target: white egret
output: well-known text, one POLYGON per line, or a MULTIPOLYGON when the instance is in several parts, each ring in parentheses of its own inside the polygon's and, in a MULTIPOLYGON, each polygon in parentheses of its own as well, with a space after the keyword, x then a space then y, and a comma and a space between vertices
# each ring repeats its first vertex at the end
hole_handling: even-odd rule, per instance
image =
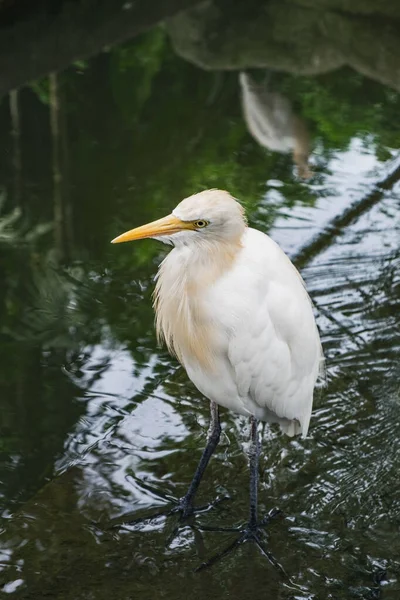
POLYGON ((279 424, 284 432, 290 436, 300 433, 304 438, 308 431, 312 408, 314 387, 323 361, 321 344, 310 301, 299 273, 278 245, 264 233, 248 227, 242 206, 225 190, 206 190, 185 199, 167 216, 149 224, 131 230, 114 239, 113 244, 151 237, 174 246, 159 267, 154 297, 157 334, 179 360, 197 389, 211 401, 211 419, 207 444, 188 492, 181 501, 179 509, 185 518, 193 509, 193 500, 204 471, 220 437, 219 405, 250 418, 250 519, 239 541, 252 538, 258 541, 257 500, 259 446, 257 426, 259 420, 279 424))

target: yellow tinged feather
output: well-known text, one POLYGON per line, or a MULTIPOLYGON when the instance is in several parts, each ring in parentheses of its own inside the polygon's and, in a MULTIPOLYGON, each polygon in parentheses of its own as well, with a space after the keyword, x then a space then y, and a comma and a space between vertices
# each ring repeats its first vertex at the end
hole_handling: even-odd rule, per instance
POLYGON ((216 346, 214 336, 215 329, 205 313, 202 300, 205 292, 215 281, 230 269, 237 254, 241 248, 240 238, 232 242, 218 241, 209 246, 207 250, 203 249, 203 260, 207 265, 207 269, 201 268, 201 279, 196 265, 186 265, 184 269, 179 268, 171 275, 171 262, 168 256, 160 266, 154 296, 154 307, 156 315, 156 328, 157 336, 160 342, 164 341, 170 353, 176 356, 180 362, 184 365, 183 356, 190 356, 204 368, 211 371, 213 367, 213 350, 216 346))

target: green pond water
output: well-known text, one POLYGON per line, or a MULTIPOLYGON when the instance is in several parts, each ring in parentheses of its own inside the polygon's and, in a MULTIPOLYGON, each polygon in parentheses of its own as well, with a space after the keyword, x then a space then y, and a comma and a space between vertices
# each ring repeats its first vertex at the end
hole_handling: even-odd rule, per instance
MULTIPOLYGON (((317 54, 326 66, 309 57, 309 68, 287 63, 291 45, 266 46, 265 62, 244 39, 218 37, 217 21, 195 31, 192 13, 185 30, 185 14, 154 26, 122 43, 98 48, 97 53, 4 93, 0 107, 0 454, 0 589, 4 598, 72 600, 185 599, 282 600, 400 599, 400 393, 399 389, 400 234, 400 63, 380 45, 393 34, 375 38, 380 65, 372 64, 366 49, 372 43, 360 31, 389 17, 352 14, 348 21, 357 24, 352 42, 353 59, 330 63, 320 47, 317 54), (195 574, 194 569, 233 539, 231 534, 201 531, 201 524, 227 526, 244 522, 248 508, 248 464, 243 448, 249 432, 245 418, 221 410, 223 435, 200 488, 199 504, 226 493, 231 499, 181 527, 171 544, 165 544, 176 521, 162 517, 110 531, 109 522, 128 513, 134 518, 152 514, 185 493, 205 443, 208 424, 208 402, 197 392, 178 363, 156 344, 151 298, 157 267, 168 249, 152 240, 112 247, 110 240, 125 230, 167 214, 183 197, 211 186, 227 189, 245 204, 250 223, 273 237, 300 268, 313 301, 326 357, 327 386, 317 396, 308 438, 288 438, 269 425, 264 428, 260 466, 260 510, 263 514, 277 505, 284 513, 267 528, 267 545, 291 577, 287 580, 249 543, 210 569, 195 574), (302 179, 291 152, 272 151, 258 142, 244 119, 238 69, 245 67, 262 88, 278 94, 279 104, 290 106, 309 144, 311 177, 302 179), (369 66, 356 67, 357 34, 364 45, 359 53, 369 66)), ((256 1, 226 20, 228 33, 255 9, 256 1)), ((297 47, 313 49, 314 38, 309 34, 297 47)), ((257 35, 256 28, 243 26, 244 36, 257 35)))

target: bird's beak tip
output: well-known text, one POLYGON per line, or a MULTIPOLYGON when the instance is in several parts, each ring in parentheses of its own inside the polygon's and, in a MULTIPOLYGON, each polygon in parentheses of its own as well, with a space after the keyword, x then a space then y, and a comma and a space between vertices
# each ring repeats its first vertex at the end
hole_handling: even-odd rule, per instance
POLYGON ((119 243, 121 240, 118 239, 122 236, 118 236, 116 237, 113 239, 112 239, 110 243, 113 244, 119 243))
POLYGON ((133 234, 135 234, 137 230, 130 230, 118 236, 111 240, 110 244, 118 244, 120 243, 134 240, 137 237, 133 234))

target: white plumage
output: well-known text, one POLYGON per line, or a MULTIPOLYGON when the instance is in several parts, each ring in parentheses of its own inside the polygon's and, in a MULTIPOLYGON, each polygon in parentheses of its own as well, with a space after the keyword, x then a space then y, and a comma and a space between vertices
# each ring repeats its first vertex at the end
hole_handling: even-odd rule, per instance
MULTIPOLYGON (((183 350, 181 359, 192 382, 206 397, 233 411, 247 416, 252 415, 261 420, 280 423, 283 430, 290 435, 299 433, 298 421, 303 437, 307 434, 312 408, 314 386, 318 375, 321 356, 321 347, 310 301, 297 271, 283 252, 267 235, 247 227, 241 239, 242 245, 231 268, 209 286, 202 289, 202 297, 196 300, 210 320, 209 326, 212 330, 208 351, 212 357, 212 365, 204 365, 193 357, 192 353, 183 350)), ((183 249, 176 248, 168 256, 163 266, 165 271, 173 261, 179 261, 179 253, 183 249)), ((185 298, 184 284, 181 289, 176 289, 181 305, 186 301, 190 305, 190 296, 185 298)))
POLYGON ((154 237, 175 246, 160 266, 155 293, 156 322, 160 337, 164 338, 171 352, 175 352, 195 386, 210 400, 235 412, 270 422, 278 422, 288 435, 307 434, 312 408, 314 388, 323 359, 320 341, 310 301, 299 273, 278 245, 266 235, 247 226, 241 206, 226 192, 219 190, 207 190, 183 200, 168 217, 126 233, 116 238, 116 242, 147 237, 154 237))

